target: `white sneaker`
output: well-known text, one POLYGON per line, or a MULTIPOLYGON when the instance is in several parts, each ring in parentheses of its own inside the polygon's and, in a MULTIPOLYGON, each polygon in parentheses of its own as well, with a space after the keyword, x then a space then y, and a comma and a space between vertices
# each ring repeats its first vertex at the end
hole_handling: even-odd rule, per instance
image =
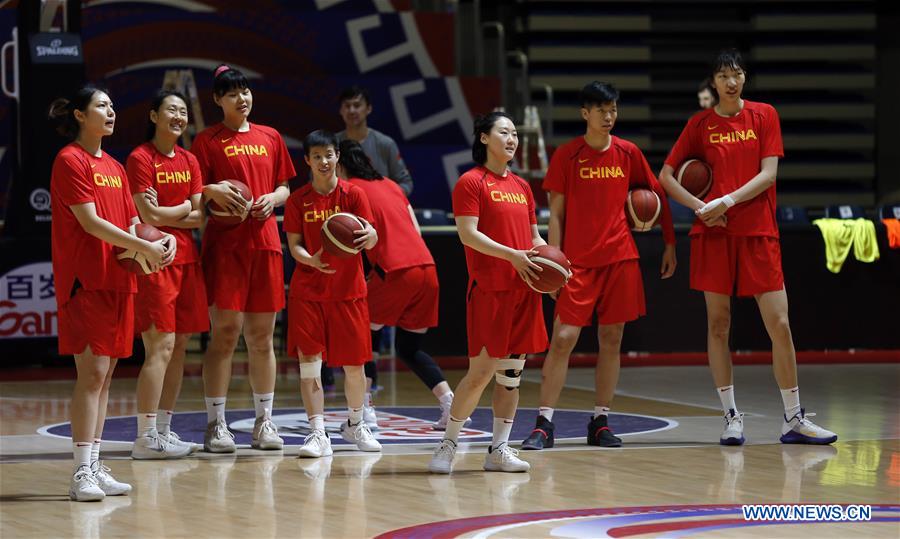
POLYGON ((372 431, 378 430, 379 426, 378 426, 376 414, 374 406, 363 406, 363 420, 369 428, 371 432, 372 431))
POLYGON ((306 436, 298 454, 299 458, 310 457, 315 458, 331 456, 333 453, 329 436, 323 430, 313 430, 310 434, 306 436))
POLYGON ((73 473, 69 492, 69 496, 72 501, 77 501, 81 502, 88 501, 99 501, 105 499, 105 493, 99 486, 94 474, 88 466, 82 465, 73 473))
POLYGON ((527 462, 518 458, 518 450, 511 448, 507 443, 503 443, 498 447, 490 451, 486 457, 483 468, 486 471, 519 472, 526 472, 530 470, 530 464, 527 462))
POLYGON ((375 438, 364 421, 362 421, 354 426, 350 426, 349 421, 341 424, 341 435, 344 440, 357 446, 359 450, 370 452, 381 451, 381 444, 375 438))
POLYGON ((91 463, 91 470, 100 489, 108 496, 124 495, 128 493, 132 490, 132 485, 117 481, 110 473, 110 468, 104 465, 98 460, 91 463))
POLYGON ((431 473, 444 474, 449 474, 452 469, 452 465, 457 449, 457 444, 453 441, 445 438, 435 450, 429 463, 428 468, 431 473))
MULTIPOLYGON (((432 429, 439 431, 445 431, 450 417, 450 410, 452 405, 452 401, 445 403, 442 400, 439 404, 441 411, 441 415, 438 421, 433 424, 432 429)), ((470 425, 472 421, 471 416, 465 420, 463 427, 464 428, 470 425)))
POLYGON ((738 445, 743 445, 745 441, 743 434, 743 423, 742 419, 744 414, 740 413, 731 408, 724 416, 725 426, 723 433, 720 437, 720 445, 727 445, 731 446, 738 445))
POLYGON ((174 431, 170 430, 164 433, 160 432, 159 435, 161 437, 166 438, 169 443, 175 445, 182 445, 186 446, 190 448, 192 453, 204 447, 200 444, 198 444, 181 440, 180 436, 174 431))
POLYGON ((278 434, 277 427, 270 418, 268 411, 264 416, 257 417, 254 426, 251 447, 255 449, 270 450, 279 450, 283 449, 284 441, 278 434))
POLYGON ((149 431, 136 439, 133 445, 132 458, 140 460, 173 459, 182 458, 189 455, 192 451, 192 447, 182 444, 174 444, 169 442, 169 438, 161 436, 155 431, 149 431))
POLYGON ((824 445, 834 443, 837 439, 837 435, 834 433, 816 425, 806 418, 816 415, 813 413, 806 414, 805 409, 801 408, 799 412, 789 419, 785 415, 780 442, 787 444, 803 444, 824 445))
POLYGON ((227 427, 224 421, 213 421, 208 423, 204 438, 204 442, 203 446, 205 451, 213 453, 231 453, 235 452, 236 448, 234 441, 234 436, 227 427))

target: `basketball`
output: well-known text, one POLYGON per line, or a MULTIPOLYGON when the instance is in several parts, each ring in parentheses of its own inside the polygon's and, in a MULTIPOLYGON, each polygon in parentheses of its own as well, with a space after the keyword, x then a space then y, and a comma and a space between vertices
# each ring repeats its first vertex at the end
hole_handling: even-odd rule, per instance
POLYGON ((366 228, 361 220, 356 216, 352 214, 343 212, 334 214, 325 221, 321 229, 322 242, 324 250, 332 255, 342 258, 350 257, 359 253, 361 249, 355 246, 354 241, 358 237, 354 232, 366 228))
POLYGON ((532 257, 531 261, 540 266, 544 270, 538 273, 538 278, 532 282, 529 286, 534 290, 541 293, 552 293, 564 286, 571 275, 571 268, 568 260, 564 253, 556 247, 548 245, 544 245, 533 248, 539 253, 532 257))
POLYGON ((625 210, 627 220, 629 226, 633 231, 642 232, 648 231, 657 224, 661 211, 661 203, 659 197, 654 191, 647 189, 634 189, 628 193, 625 210))
POLYGON ((707 195, 712 185, 712 171, 708 164, 695 158, 684 162, 678 170, 676 176, 676 180, 690 193, 697 198, 701 199, 707 195))
POLYGON ((220 206, 215 202, 211 200, 207 203, 207 210, 212 219, 219 223, 235 225, 244 221, 248 215, 253 202, 253 197, 250 188, 244 183, 240 181, 231 179, 226 179, 225 181, 238 189, 246 202, 245 211, 240 215, 235 215, 220 206))
MULTIPOLYGON (((132 250, 117 248, 117 260, 122 267, 131 272, 141 275, 146 275, 153 272, 144 254, 132 250)), ((143 223, 139 223, 129 228, 129 233, 140 238, 150 242, 154 242, 164 238, 164 234, 155 227, 151 225, 143 223)))

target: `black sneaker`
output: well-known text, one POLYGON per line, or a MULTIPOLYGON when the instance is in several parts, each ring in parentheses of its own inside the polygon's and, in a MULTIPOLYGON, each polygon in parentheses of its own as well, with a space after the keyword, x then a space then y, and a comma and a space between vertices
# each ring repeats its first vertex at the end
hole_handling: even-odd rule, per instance
POLYGON ((540 450, 544 448, 552 448, 554 445, 554 424, 543 416, 538 415, 535 428, 521 446, 522 450, 540 450))
POLYGON ((588 445, 604 447, 621 447, 622 443, 621 439, 613 434, 607 423, 608 416, 601 414, 591 420, 588 425, 587 430, 587 441, 588 445))

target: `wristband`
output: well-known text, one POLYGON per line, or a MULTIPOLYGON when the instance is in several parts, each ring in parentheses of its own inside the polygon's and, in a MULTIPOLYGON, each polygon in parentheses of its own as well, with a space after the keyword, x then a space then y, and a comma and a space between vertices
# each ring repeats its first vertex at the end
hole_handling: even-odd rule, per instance
POLYGON ((720 198, 728 208, 730 208, 735 205, 736 202, 734 200, 729 194, 727 194, 720 198))

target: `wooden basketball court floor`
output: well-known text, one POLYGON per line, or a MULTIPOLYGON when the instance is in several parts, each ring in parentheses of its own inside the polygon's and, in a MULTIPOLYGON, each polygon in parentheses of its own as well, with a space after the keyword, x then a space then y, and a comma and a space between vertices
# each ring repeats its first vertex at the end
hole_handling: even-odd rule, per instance
MULTIPOLYGON (((529 474, 484 473, 481 469, 490 423, 489 401, 483 398, 469 434, 472 442, 462 444, 452 476, 430 475, 425 468, 439 434, 426 426, 438 411, 430 392, 407 372, 382 372, 377 399, 383 454, 364 454, 335 442, 334 458, 296 459, 303 428, 296 368, 287 365, 279 376, 274 417, 287 441, 284 451, 266 452, 239 446, 236 456, 200 453, 179 461, 133 461, 128 457, 135 427, 134 378, 116 378, 112 389, 102 457, 117 478, 134 484, 132 495, 91 503, 73 503, 66 497, 71 469, 70 440, 65 438, 72 379, 0 382, 0 537, 34 537, 592 537, 900 537, 900 364, 858 364, 800 366, 801 400, 819 423, 841 436, 833 447, 780 445, 781 401, 769 366, 735 367, 737 404, 745 414, 747 446, 726 448, 717 445, 723 419, 706 367, 651 367, 623 369, 611 421, 626 443, 620 450, 584 446, 585 425, 593 405, 592 369, 572 369, 554 420, 572 439, 559 441, 555 449, 520 454, 533 465, 529 474), (863 522, 752 522, 743 519, 741 504, 871 504, 871 520, 863 522)), ((205 420, 200 377, 186 377, 173 427, 185 438, 201 442, 205 420)), ((242 444, 253 421, 247 379, 236 375, 229 396, 229 421, 242 444)), ((516 447, 533 425, 540 372, 527 371, 512 441, 516 447)), ((344 410, 340 389, 326 404, 338 422, 344 410)), ((448 371, 453 386, 463 372, 448 371)))

